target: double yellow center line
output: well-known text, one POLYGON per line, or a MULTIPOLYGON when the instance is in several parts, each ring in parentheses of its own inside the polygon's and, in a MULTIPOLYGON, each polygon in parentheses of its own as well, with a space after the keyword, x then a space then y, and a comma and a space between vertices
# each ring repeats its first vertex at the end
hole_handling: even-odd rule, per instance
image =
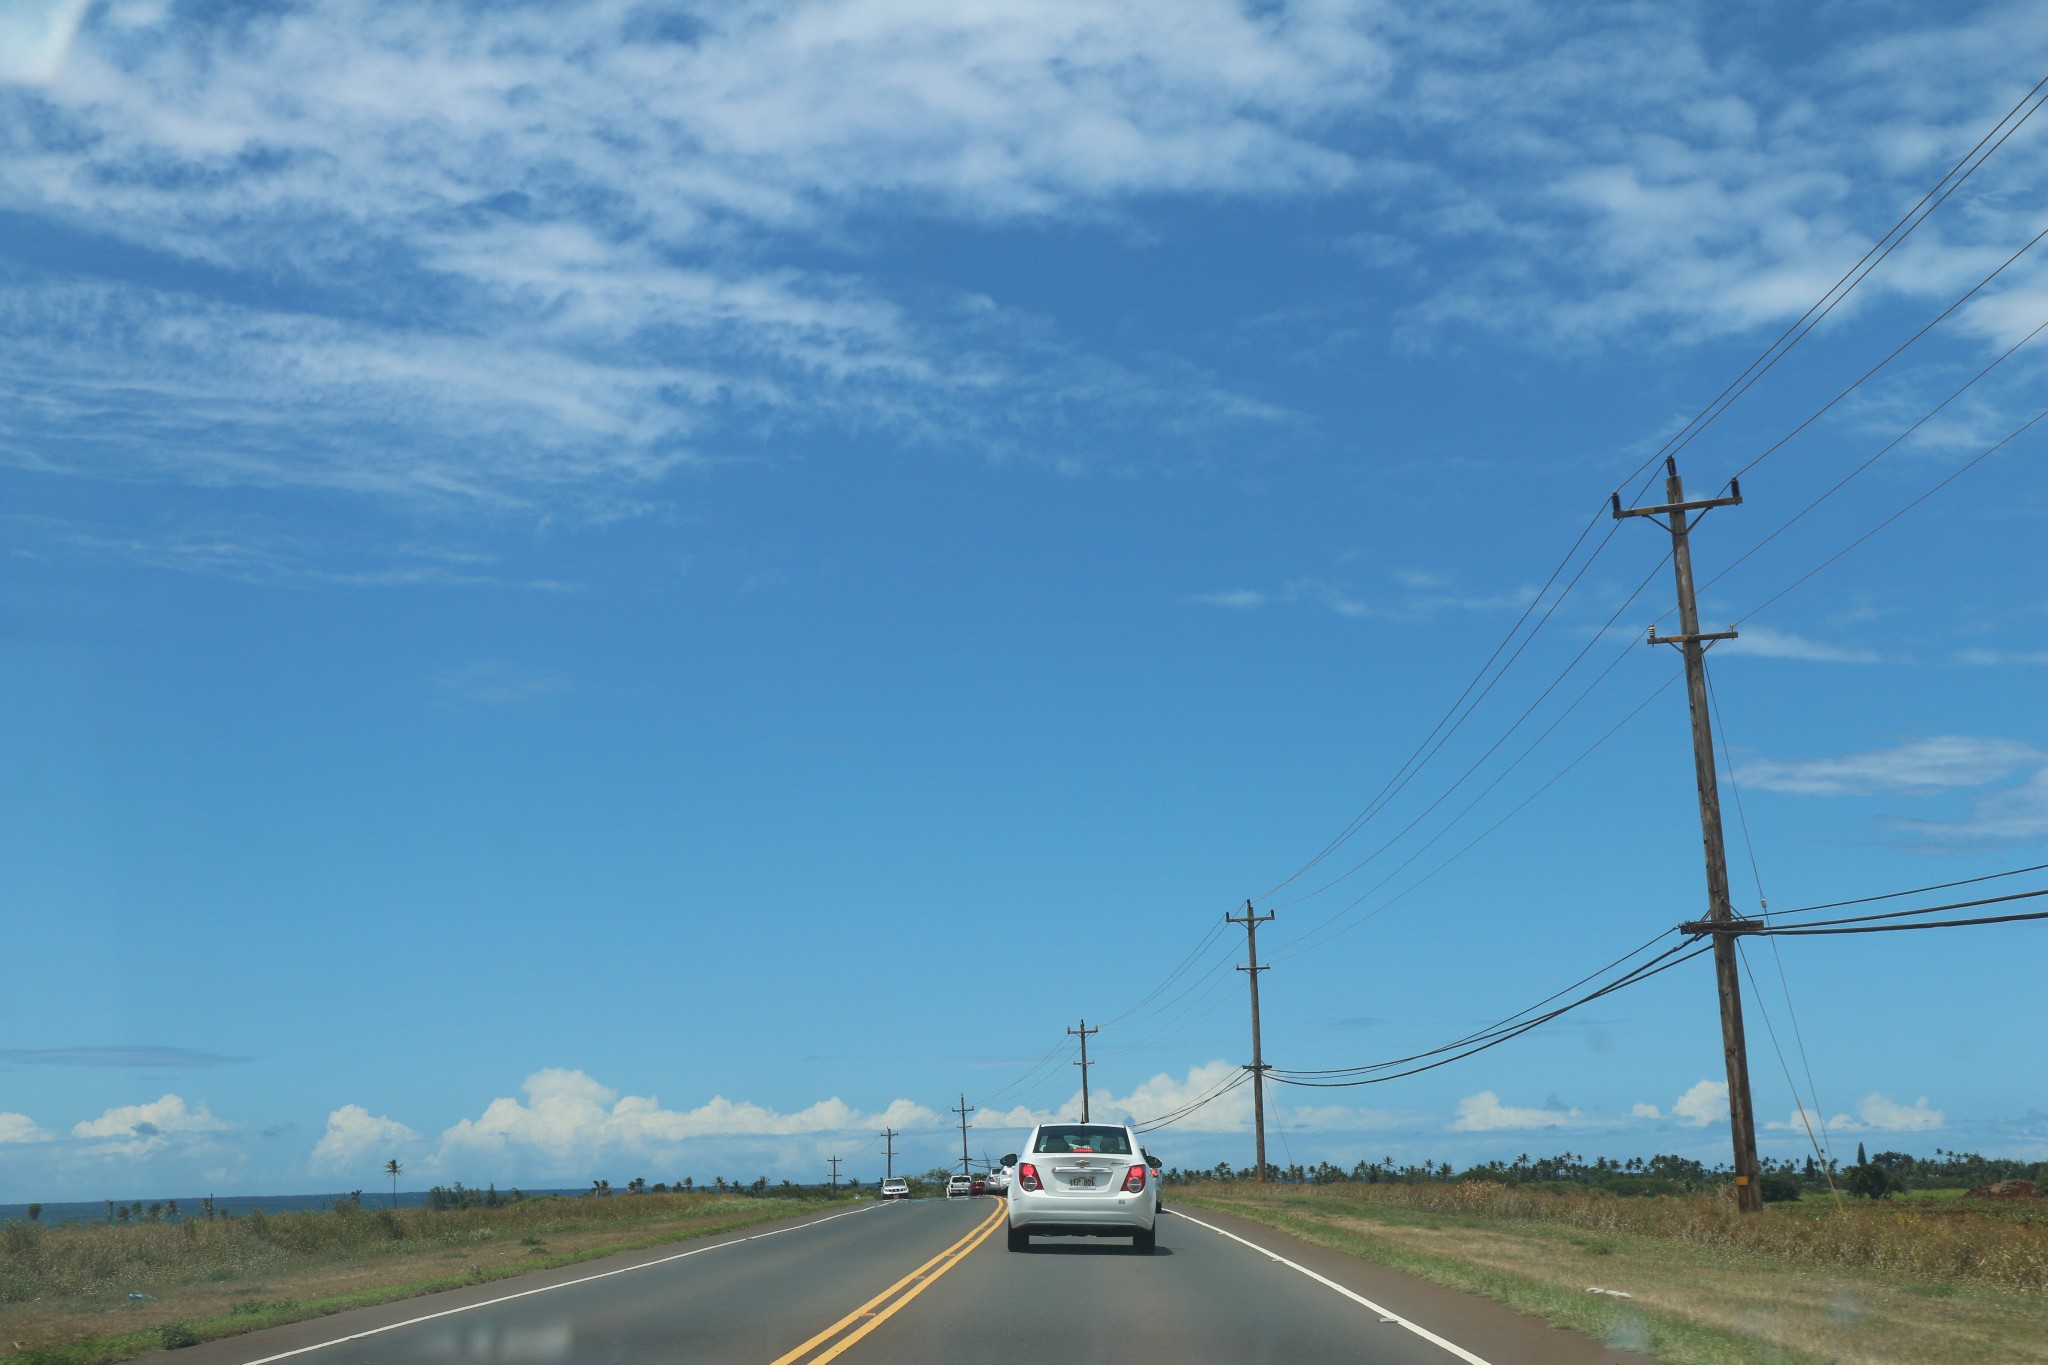
POLYGON ((793 1365, 801 1360, 807 1365, 826 1365, 898 1311, 969 1254, 1006 1221, 1007 1202, 998 1198, 990 1216, 958 1241, 804 1343, 775 1360, 771 1365, 793 1365))

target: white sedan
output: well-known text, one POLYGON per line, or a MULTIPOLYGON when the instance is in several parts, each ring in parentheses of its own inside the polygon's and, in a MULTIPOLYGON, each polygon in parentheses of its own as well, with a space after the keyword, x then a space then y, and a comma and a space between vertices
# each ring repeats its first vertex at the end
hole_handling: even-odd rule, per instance
POLYGON ((1123 1125, 1052 1123, 1033 1128, 1023 1153, 1004 1156, 1001 1164, 1013 1172, 1007 1193, 1008 1248, 1012 1251, 1026 1251, 1032 1235, 1131 1236, 1136 1252, 1149 1255, 1156 1248, 1157 1182, 1132 1129, 1123 1125))

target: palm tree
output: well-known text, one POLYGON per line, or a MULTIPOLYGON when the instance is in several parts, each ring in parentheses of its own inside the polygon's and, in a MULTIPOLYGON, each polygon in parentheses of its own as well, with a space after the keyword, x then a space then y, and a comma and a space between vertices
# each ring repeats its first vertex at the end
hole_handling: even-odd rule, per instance
POLYGON ((397 1206, 397 1181, 403 1170, 401 1162, 395 1157, 386 1162, 384 1170, 392 1179, 392 1206, 394 1210, 397 1206))

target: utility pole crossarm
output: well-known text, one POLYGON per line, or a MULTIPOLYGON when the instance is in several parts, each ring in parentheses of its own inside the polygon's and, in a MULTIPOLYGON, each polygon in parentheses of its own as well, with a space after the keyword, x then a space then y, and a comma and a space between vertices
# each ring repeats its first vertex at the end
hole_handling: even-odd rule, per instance
POLYGON ((1766 926, 1762 919, 1731 919, 1723 921, 1710 919, 1702 921, 1684 921, 1677 926, 1679 932, 1690 937, 1698 937, 1709 934, 1755 934, 1763 931, 1766 926))
MULTIPOLYGON (((1632 508, 1623 508, 1618 491, 1612 494, 1612 510, 1614 519, 1619 520, 1629 517, 1646 517, 1653 518, 1663 515, 1679 515, 1687 512, 1708 510, 1719 507, 1739 505, 1743 502, 1738 479, 1730 479, 1731 496, 1722 498, 1686 501, 1679 499, 1660 505, 1632 508)), ((1667 459, 1667 469, 1673 468, 1674 462, 1667 459)))

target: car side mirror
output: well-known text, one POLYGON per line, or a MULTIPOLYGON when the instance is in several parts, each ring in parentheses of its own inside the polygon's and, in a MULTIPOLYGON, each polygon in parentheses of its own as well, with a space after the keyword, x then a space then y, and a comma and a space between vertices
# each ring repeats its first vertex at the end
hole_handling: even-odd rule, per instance
POLYGON ((999 1164, 1004 1167, 1011 1167, 1015 1165, 1018 1159, 1016 1154, 1006 1154, 999 1159, 999 1164))
POLYGON ((1162 1169, 1163 1164, 1160 1158, 1148 1154, 1145 1159, 1148 1166, 1156 1172, 1162 1169))

